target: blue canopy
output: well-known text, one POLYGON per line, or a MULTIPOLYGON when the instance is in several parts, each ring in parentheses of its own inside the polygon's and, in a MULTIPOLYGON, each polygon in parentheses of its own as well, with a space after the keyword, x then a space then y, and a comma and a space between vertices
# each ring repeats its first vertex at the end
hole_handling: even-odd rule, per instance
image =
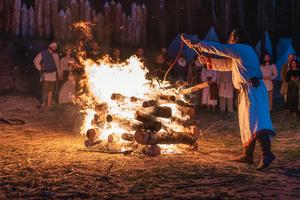
POLYGON ((283 37, 282 39, 281 37, 278 43, 276 48, 276 52, 277 58, 281 58, 279 57, 284 54, 292 44, 292 40, 291 38, 283 37))
MULTIPOLYGON (((182 41, 181 40, 181 34, 178 34, 175 38, 170 44, 167 49, 168 55, 170 58, 174 59, 176 58, 181 46, 182 41)), ((187 45, 183 43, 184 46, 183 47, 182 52, 187 61, 190 61, 194 59, 197 54, 196 53, 193 49, 190 49, 187 45)), ((192 35, 184 34, 185 38, 188 38, 193 43, 198 43, 200 40, 197 35, 192 35)))
POLYGON ((204 39, 205 40, 216 42, 219 42, 219 38, 213 26, 209 29, 209 30, 204 39))
MULTIPOLYGON (((271 57, 273 56, 272 47, 272 43, 268 32, 266 30, 265 32, 265 48, 267 52, 271 55, 271 57)), ((261 41, 259 41, 256 46, 255 49, 257 53, 259 56, 259 57, 263 56, 260 54, 262 53, 261 50, 261 41)))

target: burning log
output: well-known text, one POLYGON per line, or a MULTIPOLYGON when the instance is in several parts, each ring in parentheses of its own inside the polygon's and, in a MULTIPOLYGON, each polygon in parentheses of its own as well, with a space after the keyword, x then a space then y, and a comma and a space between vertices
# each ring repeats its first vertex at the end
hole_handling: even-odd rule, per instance
POLYGON ((153 115, 159 117, 168 118, 172 117, 172 109, 170 107, 164 106, 157 106, 154 108, 153 115))
POLYGON ((188 94, 202 89, 209 86, 208 83, 209 82, 204 82, 199 84, 198 84, 189 88, 181 90, 180 93, 183 94, 188 94))
POLYGON ((162 144, 185 144, 192 145, 196 142, 198 138, 198 134, 194 135, 184 133, 180 132, 173 132, 172 134, 164 132, 152 133, 148 131, 144 130, 138 130, 137 132, 136 130, 134 137, 136 141, 140 144, 146 145, 151 144, 149 145, 162 144))
POLYGON ((161 154, 161 148, 157 145, 147 145, 149 146, 145 146, 142 150, 143 153, 148 156, 157 156, 161 154))
POLYGON ((108 112, 108 107, 107 103, 101 103, 103 104, 99 104, 95 106, 95 111, 100 114, 100 113, 104 113, 108 112))
POLYGON ((111 96, 111 100, 115 100, 122 101, 126 98, 124 95, 117 93, 113 93, 111 96))
POLYGON ((174 95, 161 95, 158 97, 162 100, 166 100, 175 102, 176 98, 174 95))
POLYGON ((134 135, 130 133, 123 133, 121 136, 122 139, 128 141, 132 142, 133 140, 134 142, 134 135))
POLYGON ((155 117, 152 116, 144 113, 140 111, 137 111, 135 117, 135 119, 139 121, 144 123, 153 122, 157 122, 157 119, 156 121, 155 117))
POLYGON ((191 105, 181 100, 176 100, 175 103, 180 106, 185 107, 193 107, 191 105))
POLYGON ((155 100, 147 100, 149 101, 144 101, 142 104, 143 107, 146 108, 151 107, 157 105, 157 101, 155 100))
POLYGON ((92 129, 88 129, 86 135, 89 140, 94 141, 98 139, 100 135, 100 130, 97 128, 90 128, 92 129))
POLYGON ((110 134, 107 139, 107 142, 110 143, 116 143, 120 141, 120 137, 118 135, 114 134, 110 134))

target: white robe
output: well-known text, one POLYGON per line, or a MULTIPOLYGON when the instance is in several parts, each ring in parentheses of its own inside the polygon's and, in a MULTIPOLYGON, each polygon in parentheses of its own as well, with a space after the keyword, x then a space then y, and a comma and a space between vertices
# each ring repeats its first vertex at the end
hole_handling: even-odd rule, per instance
POLYGON ((266 130, 274 133, 272 123, 269 112, 269 107, 268 94, 265 85, 261 79, 259 87, 253 87, 249 81, 252 77, 262 78, 262 73, 260 69, 259 60, 253 48, 248 45, 242 44, 222 44, 214 42, 204 41, 200 41, 195 48, 200 52, 204 52, 214 56, 218 56, 218 58, 211 58, 212 66, 211 66, 213 70, 224 71, 232 71, 233 85, 234 83, 235 88, 239 90, 239 103, 238 107, 239 123, 242 143, 246 148, 254 138, 255 139, 257 135, 266 130))
MULTIPOLYGON (((208 81, 208 78, 212 80, 210 81, 214 83, 217 81, 217 72, 213 70, 208 70, 204 68, 203 67, 201 74, 201 80, 204 82, 208 81)), ((211 100, 210 97, 210 92, 209 87, 207 87, 202 90, 202 105, 217 105, 217 99, 215 100, 211 100)))

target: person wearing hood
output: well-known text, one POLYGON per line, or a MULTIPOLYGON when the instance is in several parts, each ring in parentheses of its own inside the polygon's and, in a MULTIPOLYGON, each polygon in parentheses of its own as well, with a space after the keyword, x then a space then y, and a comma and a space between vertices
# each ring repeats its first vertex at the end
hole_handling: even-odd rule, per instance
POLYGON ((239 92, 238 116, 239 120, 240 133, 244 151, 242 155, 231 160, 238 162, 253 164, 253 156, 256 140, 260 143, 262 154, 261 160, 257 170, 262 170, 268 167, 274 161, 275 157, 271 150, 271 137, 275 135, 272 123, 270 116, 268 94, 264 83, 263 82, 263 75, 260 69, 260 64, 257 55, 251 46, 244 44, 237 44, 239 37, 235 31, 231 33, 228 43, 230 44, 223 44, 215 42, 205 41, 201 41, 196 44, 192 44, 191 41, 182 36, 182 39, 188 47, 194 49, 199 56, 200 61, 206 64, 207 68, 219 71, 232 71, 232 77, 234 86, 239 92))

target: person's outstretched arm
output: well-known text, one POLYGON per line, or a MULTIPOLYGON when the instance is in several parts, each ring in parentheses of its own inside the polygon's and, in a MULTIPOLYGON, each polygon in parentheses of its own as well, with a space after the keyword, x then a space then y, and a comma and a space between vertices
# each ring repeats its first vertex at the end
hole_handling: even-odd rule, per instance
POLYGON ((227 45, 215 42, 207 41, 200 41, 199 43, 193 44, 192 43, 189 39, 186 39, 182 34, 181 38, 186 45, 191 48, 195 50, 198 54, 202 53, 206 53, 218 56, 234 59, 239 59, 239 57, 238 52, 234 50, 227 45))

